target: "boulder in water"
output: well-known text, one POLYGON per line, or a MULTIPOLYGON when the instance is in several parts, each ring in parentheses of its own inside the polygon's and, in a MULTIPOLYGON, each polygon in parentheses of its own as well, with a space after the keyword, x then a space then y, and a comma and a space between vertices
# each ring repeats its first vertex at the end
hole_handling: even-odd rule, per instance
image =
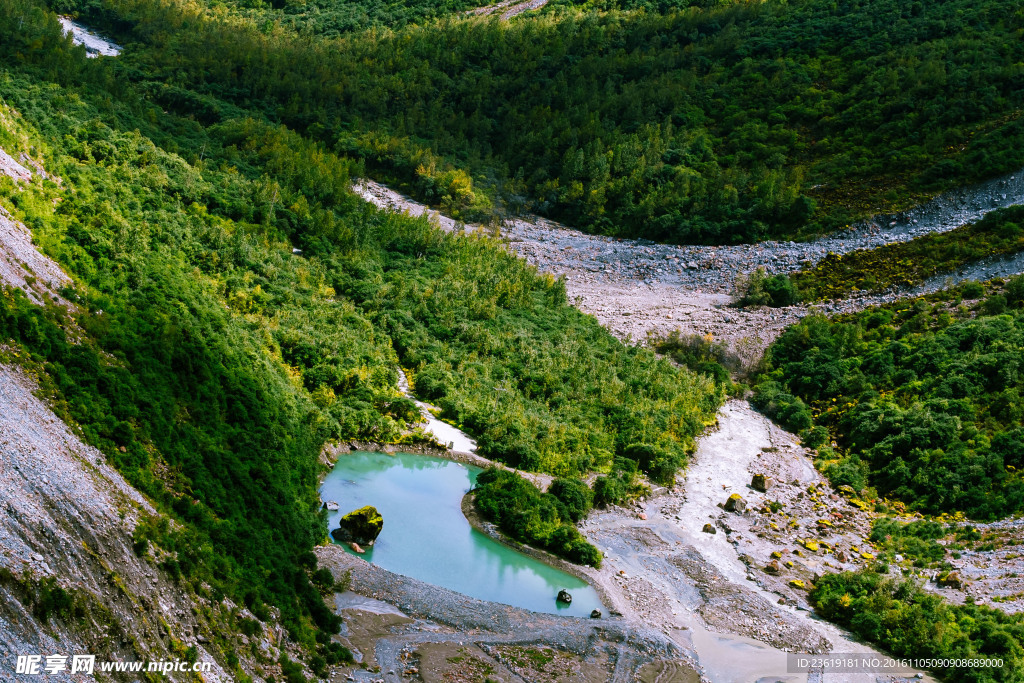
POLYGON ((557 597, 557 601, 567 604, 572 604, 572 596, 567 590, 563 589, 559 591, 557 597))
POLYGON ((599 609, 596 609, 592 610, 591 615, 590 615, 592 619, 599 619, 602 617, 602 613, 599 609))
POLYGON ((383 518, 374 506, 365 506, 343 516, 339 522, 339 527, 331 532, 332 537, 339 542, 352 542, 371 547, 383 528, 383 518))

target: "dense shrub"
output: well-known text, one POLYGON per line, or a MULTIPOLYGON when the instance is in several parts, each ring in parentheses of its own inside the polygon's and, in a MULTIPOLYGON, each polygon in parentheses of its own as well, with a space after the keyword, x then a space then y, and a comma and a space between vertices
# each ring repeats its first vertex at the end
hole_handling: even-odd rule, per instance
POLYGON ((686 463, 685 457, 682 453, 670 451, 664 448, 651 444, 633 444, 626 447, 623 453, 624 458, 637 462, 639 468, 645 472, 652 481, 661 484, 672 485, 675 481, 676 472, 686 463))
POLYGON ((548 492, 561 502, 569 518, 574 522, 578 522, 585 517, 592 507, 593 499, 593 493, 586 483, 578 479, 556 478, 550 486, 548 492))
POLYGON ((576 563, 600 567, 601 554, 594 546, 587 542, 572 524, 572 516, 560 499, 551 493, 542 493, 532 484, 513 472, 491 467, 478 475, 475 493, 475 504, 481 514, 498 525, 502 531, 517 540, 542 548, 576 563))
POLYGON ((740 295, 736 305, 743 306, 765 306, 778 307, 794 305, 799 302, 800 296, 789 276, 781 274, 769 277, 763 267, 758 267, 755 271, 741 278, 738 283, 740 295))
POLYGON ((656 352, 667 356, 677 363, 699 373, 708 375, 717 384, 721 385, 729 392, 735 392, 738 388, 733 382, 729 372, 743 373, 747 370, 738 356, 723 342, 716 341, 709 335, 684 334, 677 328, 664 336, 652 336, 647 339, 648 345, 656 352))
POLYGON ((1019 468, 1024 461, 1024 413, 1021 409, 1022 375, 1017 371, 1024 351, 1024 311, 1009 308, 1001 315, 989 315, 994 294, 970 311, 964 308, 950 315, 959 293, 936 294, 931 301, 899 302, 886 309, 871 310, 834 320, 811 315, 785 332, 768 351, 769 369, 755 389, 754 403, 788 429, 806 429, 812 422, 829 430, 839 449, 818 460, 833 482, 861 488, 867 485, 931 514, 960 509, 974 516, 993 518, 1024 509, 1024 485, 1019 468))
POLYGON ((864 571, 857 573, 829 574, 818 580, 810 596, 817 612, 897 657, 948 661, 950 665, 932 669, 942 680, 960 682, 1019 682, 1024 668, 1024 619, 1019 615, 1008 615, 996 609, 972 604, 952 605, 933 592, 925 592, 911 579, 894 579, 872 571, 864 571), (1001 667, 958 664, 969 659, 1002 659, 1001 667))

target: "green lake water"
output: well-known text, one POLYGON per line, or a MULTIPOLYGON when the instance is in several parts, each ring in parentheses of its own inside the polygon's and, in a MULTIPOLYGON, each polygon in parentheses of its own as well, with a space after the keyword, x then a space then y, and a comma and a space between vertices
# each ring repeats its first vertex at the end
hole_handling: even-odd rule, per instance
POLYGON ((606 611, 595 590, 582 580, 513 550, 472 528, 461 511, 461 499, 474 485, 479 469, 437 458, 410 454, 356 453, 342 456, 321 487, 322 500, 338 502, 340 509, 329 513, 329 529, 337 528, 340 516, 365 505, 374 505, 383 516, 384 527, 374 546, 360 557, 390 571, 450 589, 472 597, 520 607, 534 611, 588 617, 594 608, 606 611), (574 597, 570 607, 557 602, 556 594, 566 588, 574 597))

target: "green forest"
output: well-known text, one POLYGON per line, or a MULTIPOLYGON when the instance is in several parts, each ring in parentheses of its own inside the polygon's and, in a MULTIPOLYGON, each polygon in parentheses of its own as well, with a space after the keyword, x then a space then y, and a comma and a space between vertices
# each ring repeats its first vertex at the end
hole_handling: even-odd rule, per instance
MULTIPOLYGON (((623 346, 595 322, 567 304, 563 282, 539 274, 488 238, 447 236, 427 222, 376 210, 350 194, 350 179, 363 173, 363 161, 344 158, 253 110, 181 87, 174 91, 220 112, 208 121, 168 109, 155 80, 126 78, 120 60, 90 60, 63 35, 55 16, 33 0, 0 0, 0 146, 42 162, 52 177, 23 184, 0 178, 0 205, 31 228, 36 245, 66 268, 76 285, 61 292, 75 307, 35 306, 17 289, 0 293, 0 335, 8 346, 4 359, 33 369, 53 406, 156 504, 163 518, 140 523, 135 544, 140 555, 155 545, 168 553, 161 566, 176 579, 209 597, 230 596, 262 619, 276 605, 291 635, 311 649, 314 672, 344 656, 328 639, 340 623, 321 598, 312 548, 327 536, 317 491, 322 446, 336 440, 398 441, 418 414, 396 388, 398 366, 408 367, 419 392, 480 441, 482 453, 517 466, 566 475, 611 470, 613 462, 641 443, 681 465, 724 396, 713 380, 659 358, 651 351, 623 346)), ((584 510, 559 506, 568 534, 584 510)), ((597 563, 591 547, 583 543, 574 560, 597 563)))
POLYGON ((883 646, 889 654, 903 658, 950 660, 950 665, 937 667, 934 671, 942 680, 977 683, 1021 681, 1024 668, 1024 619, 1019 614, 1011 615, 990 607, 971 604, 951 605, 933 592, 925 591, 912 579, 895 579, 887 576, 884 566, 856 573, 830 574, 819 580, 811 594, 812 603, 822 616, 847 628, 860 637, 883 646), (1001 666, 967 666, 959 662, 970 659, 1001 660, 1001 666))
POLYGON ((1024 121, 1019 116, 1024 90, 1024 10, 1014 0, 725 2, 663 7, 634 3, 599 8, 559 1, 523 20, 448 17, 421 25, 320 36, 315 26, 301 33, 272 13, 260 18, 188 2, 149 3, 138 0, 55 0, 53 7, 85 17, 130 46, 114 68, 166 108, 212 123, 227 115, 227 104, 255 108, 337 151, 360 157, 372 175, 398 184, 459 218, 482 219, 530 209, 593 232, 683 243, 721 243, 818 234, 874 212, 897 210, 945 188, 1024 167, 1024 121))
POLYGON ((768 350, 766 371, 755 388, 754 404, 788 428, 801 433, 806 443, 819 449, 819 464, 835 485, 848 485, 859 490, 872 487, 878 494, 908 503, 915 509, 934 515, 959 510, 979 519, 999 518, 1024 509, 1024 418, 1019 368, 1024 350, 1024 275, 988 290, 973 282, 956 290, 833 319, 812 314, 786 331, 768 350), (834 439, 836 449, 823 444, 834 439))

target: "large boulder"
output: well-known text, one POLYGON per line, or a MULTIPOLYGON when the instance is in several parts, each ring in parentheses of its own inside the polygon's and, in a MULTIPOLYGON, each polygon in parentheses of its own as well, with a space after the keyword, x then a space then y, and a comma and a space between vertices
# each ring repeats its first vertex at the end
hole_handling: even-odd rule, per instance
POLYGON ((566 604, 572 604, 572 597, 570 593, 566 590, 562 588, 557 595, 557 601, 566 604))
POLYGON ((352 543, 367 546, 372 546, 375 540, 379 535, 383 526, 383 518, 374 506, 365 506, 343 516, 339 523, 339 527, 331 532, 332 537, 339 542, 352 543))
POLYGON ((724 505, 724 510, 728 512, 742 513, 746 508, 746 501, 738 494, 735 493, 730 495, 724 505))
POLYGON ((953 571, 940 576, 937 580, 937 586, 958 589, 962 589, 964 583, 957 572, 953 571))
POLYGON ((754 490, 761 492, 767 492, 767 490, 773 486, 774 482, 772 478, 762 474, 754 474, 752 479, 751 486, 754 490))

